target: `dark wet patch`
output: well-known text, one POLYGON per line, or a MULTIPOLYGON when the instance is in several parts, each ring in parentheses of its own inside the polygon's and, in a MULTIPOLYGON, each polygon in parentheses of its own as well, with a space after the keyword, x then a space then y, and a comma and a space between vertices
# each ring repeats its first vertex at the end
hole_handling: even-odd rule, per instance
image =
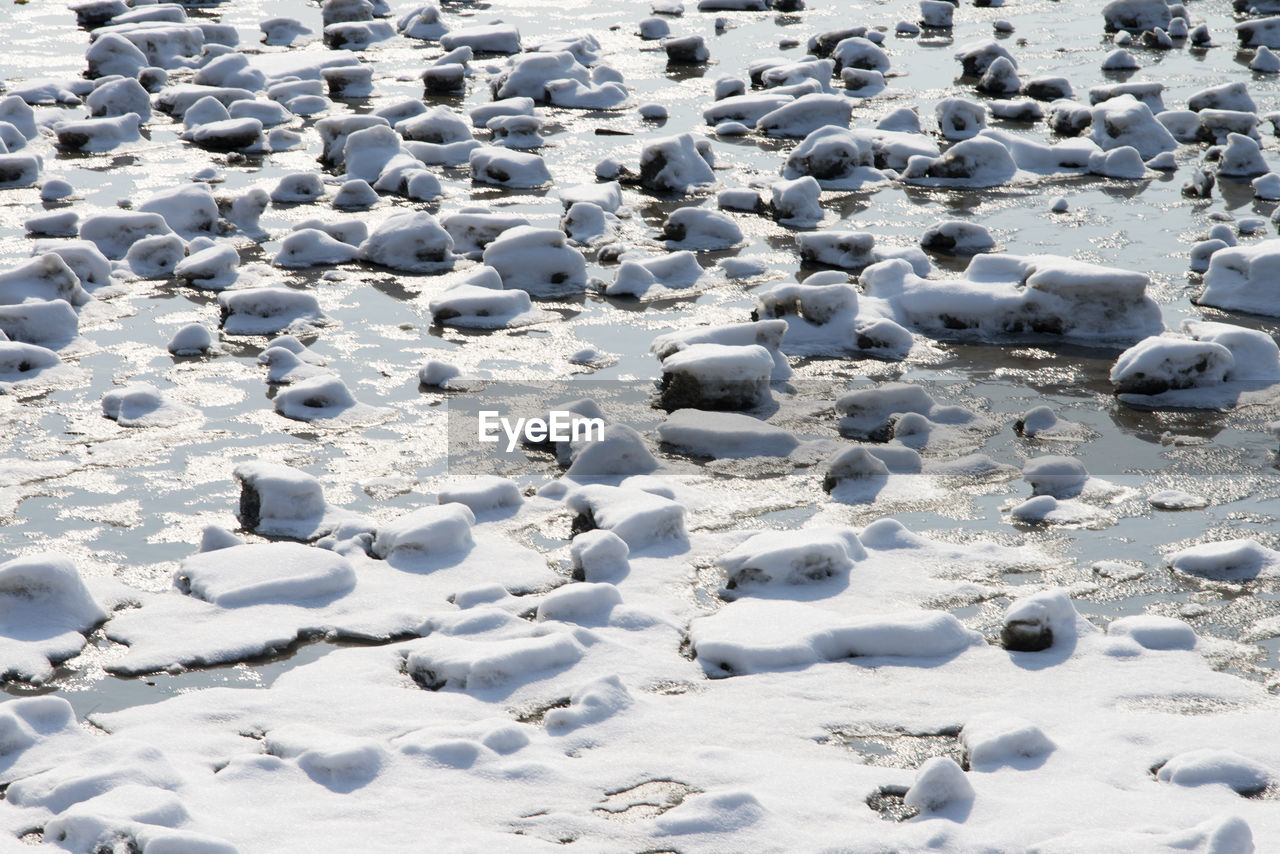
POLYGON ((607 793, 602 805, 591 810, 598 816, 623 823, 629 823, 658 816, 678 806, 691 795, 702 791, 682 782, 664 779, 654 779, 626 788, 607 793))
POLYGON ((905 796, 909 787, 897 785, 886 785, 878 788, 867 797, 866 802, 869 808, 879 813, 882 818, 888 821, 901 822, 911 819, 919 814, 919 809, 905 804, 905 796))
POLYGON ((912 732, 901 728, 878 729, 870 727, 853 725, 844 727, 827 727, 829 735, 818 739, 819 743, 832 744, 846 748, 859 754, 867 765, 908 769, 917 768, 929 759, 940 756, 950 757, 967 770, 967 762, 960 741, 961 726, 950 726, 931 731, 912 732))

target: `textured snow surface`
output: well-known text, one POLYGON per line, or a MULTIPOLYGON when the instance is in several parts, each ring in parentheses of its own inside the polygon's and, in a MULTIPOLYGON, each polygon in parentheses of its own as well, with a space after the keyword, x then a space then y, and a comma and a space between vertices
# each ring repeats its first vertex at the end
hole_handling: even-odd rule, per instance
POLYGON ((0 818, 0 849, 84 854, 286 854, 441 851, 1258 854, 1280 850, 1280 467, 1280 319, 1279 0, 1218 3, 887 0, 621 0, 617 3, 80 0, 10 4, 0 25, 0 818), (477 410, 523 422, 490 445, 474 429, 477 410), (566 411, 601 427, 585 437, 538 433, 566 411))

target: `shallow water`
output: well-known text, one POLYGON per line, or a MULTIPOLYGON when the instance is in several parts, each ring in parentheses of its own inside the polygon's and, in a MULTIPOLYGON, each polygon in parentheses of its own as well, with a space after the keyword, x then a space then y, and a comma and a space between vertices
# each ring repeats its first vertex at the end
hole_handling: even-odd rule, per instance
MULTIPOLYGON (((216 322, 216 300, 175 283, 127 283, 82 312, 78 381, 0 398, 9 458, 41 461, 49 471, 0 488, 0 549, 6 556, 51 549, 72 555, 86 577, 111 577, 144 590, 165 590, 177 561, 193 552, 204 524, 235 525, 234 464, 254 458, 287 462, 320 477, 331 503, 384 519, 426 502, 448 475, 446 396, 419 391, 416 370, 427 358, 444 358, 471 372, 535 385, 576 375, 566 356, 588 345, 617 357, 588 378, 615 382, 632 405, 658 367, 647 348, 654 335, 673 328, 746 319, 762 286, 812 273, 797 261, 794 232, 763 218, 740 217, 749 242, 735 254, 765 261, 768 277, 722 284, 688 299, 642 304, 593 296, 545 304, 558 318, 521 330, 476 335, 431 326, 425 301, 439 290, 438 279, 344 264, 340 279, 276 270, 266 265, 290 223, 326 213, 325 205, 269 207, 261 224, 272 237, 261 245, 241 239, 242 277, 311 289, 335 323, 310 340, 361 400, 389 410, 374 423, 339 430, 289 421, 275 414, 255 358, 265 339, 229 338, 226 356, 176 361, 163 348, 174 330, 191 321, 216 322), (149 381, 203 412, 203 424, 133 431, 101 418, 98 399, 113 384, 149 381)), ((902 363, 802 359, 784 402, 830 401, 844 388, 894 378, 924 385, 944 403, 961 402, 992 416, 1001 428, 969 448, 1013 465, 1059 449, 1079 456, 1091 474, 1132 490, 1112 507, 1116 523, 1102 529, 1010 525, 1006 509, 1028 495, 1019 479, 915 506, 851 505, 836 512, 857 525, 891 512, 911 529, 945 538, 1035 542, 1059 558, 1058 568, 1010 577, 1072 586, 1080 610, 1100 623, 1127 613, 1179 614, 1203 634, 1236 640, 1253 621, 1280 613, 1280 596, 1273 585, 1202 582, 1170 575, 1163 556, 1196 541, 1248 536, 1276 548, 1280 481, 1274 440, 1262 428, 1276 413, 1256 408, 1224 413, 1138 411, 1115 401, 1105 376, 1119 350, 1030 341, 1004 345, 940 342, 928 359, 902 363), (1087 441, 1066 444, 1023 440, 1011 429, 1016 416, 1039 403, 1091 429, 1087 441), (1162 513, 1145 505, 1145 494, 1172 486, 1211 498, 1208 509, 1162 513), (1120 583, 1097 578, 1091 567, 1103 559, 1143 568, 1143 577, 1120 583), (1163 444, 1165 434, 1193 437, 1196 444, 1163 444)), ((872 231, 882 245, 910 245, 939 218, 969 219, 989 226, 1004 252, 1054 253, 1148 272, 1169 328, 1188 318, 1223 319, 1276 334, 1280 321, 1197 308, 1191 301, 1199 281, 1187 273, 1188 247, 1224 214, 1269 216, 1276 204, 1255 201, 1246 184, 1225 181, 1209 201, 1183 199, 1180 187, 1204 147, 1182 146, 1177 174, 1135 183, 1069 175, 982 192, 890 187, 867 193, 824 193, 825 226, 872 231), (1047 210, 1058 195, 1071 205, 1064 215, 1047 210)), ((634 161, 644 139, 704 127, 700 114, 716 76, 744 74, 749 60, 778 53, 798 60, 804 46, 780 50, 776 43, 851 23, 843 4, 819 3, 798 14, 696 13, 671 21, 674 33, 704 33, 714 61, 704 68, 670 68, 651 43, 637 51, 632 25, 648 13, 648 3, 444 4, 447 14, 515 22, 528 44, 565 31, 591 30, 640 103, 657 100, 670 110, 666 122, 643 122, 632 109, 610 114, 547 109, 559 126, 542 150, 560 187, 592 181, 595 162, 608 155, 634 161), (627 136, 597 136, 596 127, 625 131, 627 136)), ((1225 4, 1193 4, 1221 44, 1209 50, 1137 51, 1145 67, 1130 78, 1098 70, 1107 47, 1096 11, 1040 0, 991 9, 965 7, 951 36, 895 37, 892 22, 916 17, 915 3, 893 1, 864 14, 883 25, 895 71, 886 93, 854 108, 854 127, 867 127, 891 109, 910 103, 928 118, 938 98, 974 92, 956 83, 955 45, 989 37, 991 20, 1010 19, 1021 73, 1067 75, 1078 93, 1117 79, 1161 80, 1171 109, 1210 83, 1245 79, 1262 115, 1280 107, 1280 81, 1246 71, 1248 56, 1233 49, 1225 4)), ((270 188, 283 173, 316 168, 317 141, 308 119, 306 149, 239 161, 181 144, 170 118, 157 113, 143 142, 101 156, 58 153, 43 140, 44 177, 63 176, 77 188, 80 214, 144 198, 212 162, 226 179, 217 189, 270 188)), ((101 671, 113 645, 100 639, 64 666, 53 686, 85 716, 211 685, 255 686, 332 648, 320 641, 269 662, 125 680, 101 671)), ((78 76, 87 36, 58 4, 31 3, 4 9, 0 79, 78 76)), ((281 0, 224 3, 191 14, 236 25, 244 45, 270 69, 329 54, 315 41, 299 49, 257 48, 257 20, 274 15, 298 16, 319 30, 315 6, 281 0)), ((422 93, 415 72, 440 49, 397 39, 362 53, 375 66, 375 98, 337 103, 341 111, 363 112, 422 93)), ((809 471, 774 473, 767 485, 731 475, 725 478, 725 516, 733 519, 737 491, 769 490, 780 506, 757 523, 790 528, 811 517, 824 498, 809 471)), ((475 186, 457 169, 440 171, 447 196, 424 208, 438 213, 478 202, 554 226, 562 208, 554 192, 514 193, 475 186)), ((713 139, 721 187, 772 181, 790 141, 713 139)), ((21 222, 44 206, 34 189, 0 191, 0 264, 15 264, 31 252, 21 222)), ((666 213, 686 202, 631 193, 622 238, 653 245, 666 213)), ((1280 689, 1280 638, 1250 645, 1219 664, 1280 689)), ((1008 600, 953 605, 967 622, 991 635, 1008 600)), ((797 432, 808 438, 835 438, 834 419, 807 419, 797 432)), ((546 455, 532 455, 522 473, 533 484, 556 470, 546 455)), ((488 101, 481 72, 455 107, 488 101)), ((1040 140, 1044 127, 992 122, 1040 140)), ((404 202, 386 200, 367 216, 373 222, 404 202)), ((651 431, 662 415, 654 410, 634 425, 651 431)), ((591 262, 588 272, 609 280, 613 268, 591 262)), ((565 533, 538 543, 547 551, 564 544, 565 533)), ((959 269, 963 262, 937 257, 939 269, 959 269)))

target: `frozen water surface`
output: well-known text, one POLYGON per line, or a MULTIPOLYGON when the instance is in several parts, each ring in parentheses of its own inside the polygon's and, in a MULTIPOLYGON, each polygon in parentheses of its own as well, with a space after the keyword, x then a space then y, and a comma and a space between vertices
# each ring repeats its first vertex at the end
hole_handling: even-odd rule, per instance
POLYGON ((188 6, 91 2, 15 4, 0 14, 0 317, 1 343, 0 570, 0 834, 47 851, 404 851, 421 847, 425 813, 437 850, 802 851, 1264 852, 1278 849, 1280 641, 1275 250, 1270 244, 1280 89, 1266 48, 1280 48, 1272 4, 1238 12, 1223 0, 984 4, 793 2, 454 3, 241 0, 188 6), (531 419, 557 404, 608 423, 603 443, 545 442, 502 455, 459 432, 460 416, 488 406, 531 419), (663 360, 688 347, 691 383, 660 396, 663 360), (873 388, 883 405, 853 417, 835 402, 873 388), (1138 70, 1103 70, 1116 48, 1130 51, 1138 70), (730 367, 756 364, 749 401, 730 367), (1061 484, 1039 463, 1028 461, 1069 456, 1061 484))

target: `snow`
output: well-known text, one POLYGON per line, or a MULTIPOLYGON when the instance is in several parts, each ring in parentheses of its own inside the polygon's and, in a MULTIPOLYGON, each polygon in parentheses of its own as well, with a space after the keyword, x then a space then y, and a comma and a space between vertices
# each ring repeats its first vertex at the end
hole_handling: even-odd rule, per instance
POLYGON ((505 229, 483 248, 483 263, 496 270, 501 277, 504 287, 523 290, 536 297, 551 297, 580 292, 586 287, 585 261, 580 251, 567 245, 566 236, 557 229, 538 228, 526 225, 517 225, 505 229))
POLYGON ((988 714, 967 719, 960 735, 966 761, 973 770, 978 772, 995 771, 1004 766, 1029 769, 1043 762, 1044 757, 1056 749, 1055 743, 1035 724, 1025 719, 995 714, 988 714))
POLYGON ((1061 647, 1073 645, 1080 636, 1097 630, 1078 614, 1064 590, 1050 589, 1017 599, 1005 612, 1000 641, 1007 650, 1023 652, 1039 652, 1055 646, 1061 647))
POLYGON ((440 36, 440 44, 448 52, 460 47, 469 47, 478 54, 518 54, 521 50, 521 41, 519 32, 515 27, 502 24, 489 24, 455 29, 440 36))
POLYGON ((1250 245, 1227 248, 1214 253, 1204 278, 1205 290, 1199 299, 1201 304, 1222 308, 1272 316, 1280 316, 1280 296, 1271 293, 1275 290, 1267 284, 1273 277, 1272 270, 1280 260, 1280 240, 1266 240, 1250 245))
POLYGON ((454 552, 469 549, 473 544, 471 529, 475 522, 475 515, 468 506, 460 503, 443 503, 439 505, 420 508, 388 525, 379 527, 372 544, 373 554, 384 559, 393 560, 407 553, 412 556, 454 552))
POLYGON ((589 526, 587 530, 597 529, 612 533, 624 542, 633 554, 661 543, 686 539, 684 507, 671 499, 632 487, 617 487, 604 484, 589 484, 572 490, 565 499, 567 506, 585 520, 589 526))
POLYGON ((658 437, 663 443, 694 456, 713 458, 765 456, 786 456, 798 446, 798 440, 788 431, 751 417, 735 413, 709 412, 693 409, 681 409, 673 412, 658 426, 658 437))
POLYGON ((1155 772, 1159 782, 1183 786, 1223 785, 1240 794, 1250 795, 1255 794, 1266 788, 1275 778, 1275 771, 1234 751, 1207 749, 1198 749, 1174 755, 1155 772))
POLYGON ((950 614, 935 612, 909 612, 877 616, 843 617, 812 605, 789 601, 767 602, 747 598, 728 604, 713 615, 696 619, 690 629, 691 646, 708 677, 735 676, 809 666, 822 662, 867 657, 886 659, 932 659, 950 657, 980 642, 980 636, 966 629, 950 614))
POLYGON ((360 244, 359 251, 366 260, 394 269, 410 272, 439 272, 451 269, 454 264, 453 239, 429 212, 404 211, 390 216, 374 229, 367 239, 360 244))
POLYGON ((837 126, 822 126, 809 133, 787 158, 782 171, 783 178, 794 179, 806 176, 814 177, 824 189, 856 189, 886 181, 886 176, 874 167, 873 141, 864 134, 859 134, 837 126))
POLYGON ((361 256, 357 247, 336 239, 318 228, 304 228, 292 232, 281 241, 280 248, 272 260, 273 264, 283 267, 296 268, 345 263, 361 256))
POLYGON ((79 276, 62 256, 53 252, 48 252, 15 267, 0 271, 0 305, 8 305, 31 300, 62 300, 77 306, 85 304, 90 298, 84 290, 79 276))
POLYGON ((630 553, 627 543, 611 531, 597 529, 583 532, 574 537, 570 546, 572 564, 575 578, 590 582, 617 581, 629 572, 628 558, 630 553))
POLYGON ((1280 553, 1265 547, 1252 539, 1245 538, 1199 544, 1177 551, 1169 556, 1169 565, 1176 571, 1191 575, 1214 579, 1245 580, 1260 577, 1270 577, 1280 572, 1280 553))
POLYGON ((304 422, 323 421, 352 421, 367 417, 374 412, 373 408, 358 402, 340 378, 330 375, 319 375, 300 380, 277 392, 273 401, 276 412, 287 418, 304 422))
POLYGON ((671 212, 663 226, 663 234, 670 248, 701 250, 715 250, 732 248, 743 240, 743 232, 732 217, 714 210, 691 207, 683 207, 671 212))
POLYGON ((940 812, 972 800, 975 796, 973 787, 965 773, 954 760, 948 757, 935 757, 926 761, 919 769, 914 783, 907 792, 904 799, 905 804, 927 814, 940 812))
POLYGON ((770 400, 769 383, 774 367, 773 359, 768 350, 757 344, 743 346, 709 343, 693 343, 662 358, 662 404, 667 409, 691 408, 739 410, 756 408, 770 400))
POLYGON ((167 345, 168 352, 176 356, 190 356, 203 355, 218 349, 217 345, 210 330, 197 322, 183 326, 176 332, 167 345))
POLYGON ((817 180, 811 176, 805 176, 796 179, 776 181, 771 186, 771 195, 770 208, 774 216, 781 224, 794 227, 808 227, 816 225, 824 219, 825 213, 820 203, 821 188, 817 180))
POLYGON ((237 279, 240 260, 239 254, 233 245, 221 243, 196 252, 176 264, 173 271, 173 276, 192 286, 205 290, 219 291, 231 286, 237 279))
POLYGON ((652 258, 623 257, 614 281, 604 288, 609 296, 629 296, 641 299, 665 298, 671 296, 670 292, 693 288, 700 283, 705 274, 695 255, 691 251, 683 250, 652 258))
MULTIPOLYGON (((87 589, 71 559, 55 553, 39 553, 12 559, 0 565, 0 638, 6 676, 36 683, 44 682, 53 677, 53 666, 73 656, 83 648, 89 631, 107 619, 108 614, 87 589)), ((38 736, 27 728, 35 723, 38 733, 55 730, 52 720, 39 721, 41 717, 62 709, 51 709, 48 702, 43 704, 29 702, 25 708, 13 710, 15 715, 27 718, 27 726, 9 724, 5 733, 3 755, 37 742, 38 736)))
POLYGON ((97 153, 113 150, 123 144, 140 141, 141 137, 140 132, 141 117, 135 113, 126 114, 107 118, 95 118, 60 122, 53 127, 59 146, 68 150, 97 153))
POLYGON ((902 176, 907 182, 927 186, 949 186, 979 188, 1000 186, 1014 177, 1018 167, 1007 148, 994 139, 986 136, 977 136, 957 143, 940 156, 916 155, 909 158, 902 176))
POLYGON ((848 127, 853 103, 841 95, 815 93, 804 95, 769 112, 759 118, 755 124, 756 129, 770 136, 789 138, 803 138, 817 130, 828 126, 848 127))
POLYGON ((1118 618, 1107 626, 1107 636, 1129 638, 1145 649, 1158 650, 1190 650, 1196 647, 1198 640, 1194 629, 1184 621, 1173 618, 1150 614, 1145 614, 1118 618))
POLYGON ((640 183, 647 188, 662 192, 686 193, 698 186, 714 183, 715 176, 712 170, 710 147, 708 141, 695 138, 693 134, 685 133, 680 135, 656 140, 646 145, 641 152, 639 178, 640 183))
POLYGON ((511 188, 527 189, 542 187, 552 182, 552 177, 544 159, 538 155, 495 146, 483 146, 471 150, 469 157, 472 179, 477 182, 511 188))
POLYGON ((1124 95, 1101 102, 1093 108, 1090 137, 1102 150, 1109 150, 1123 146, 1133 146, 1144 160, 1153 157, 1162 152, 1175 150, 1177 144, 1173 137, 1156 118, 1148 106, 1131 95, 1124 95))
POLYGON ((262 287, 224 291, 217 296, 224 331, 232 335, 273 335, 296 327, 301 328, 323 324, 324 316, 314 295, 281 287, 262 287))
POLYGON ((179 592, 224 608, 235 608, 274 602, 303 602, 328 599, 343 595, 354 587, 356 579, 354 569, 344 557, 295 543, 253 543, 200 553, 184 560, 174 574, 173 585, 179 592))
POLYGON ((921 279, 904 260, 889 260, 867 267, 861 274, 864 295, 885 301, 890 317, 908 328, 989 337, 1036 334, 1085 339, 1135 339, 1157 333, 1164 328, 1157 305, 1145 292, 1150 280, 1140 272, 1104 267, 1057 256, 1021 256, 980 254, 972 259, 962 279, 921 279))

